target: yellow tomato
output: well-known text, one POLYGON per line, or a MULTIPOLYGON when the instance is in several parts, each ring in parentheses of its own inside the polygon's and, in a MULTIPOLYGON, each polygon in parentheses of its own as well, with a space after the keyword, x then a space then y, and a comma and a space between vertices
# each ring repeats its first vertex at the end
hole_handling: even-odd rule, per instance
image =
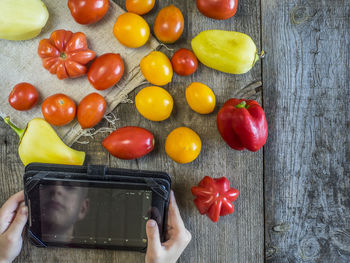
POLYGON ((155 4, 155 0, 126 0, 125 5, 126 3, 126 8, 128 11, 129 12, 135 13, 139 15, 143 15, 151 11, 155 4))
POLYGON ((191 109, 198 113, 203 114, 208 114, 212 112, 213 112, 216 102, 215 96, 212 90, 206 85, 202 83, 198 82, 192 82, 186 89, 186 99, 191 109))
POLYGON ((154 121, 162 121, 168 118, 172 112, 173 106, 173 99, 171 95, 164 89, 156 86, 151 86, 143 89, 136 95, 135 100, 136 107, 140 114, 147 119, 154 121))
POLYGON ((141 60, 140 65, 141 71, 144 76, 146 80, 155 85, 163 86, 171 82, 173 74, 173 69, 170 61, 167 56, 163 53, 159 51, 152 51, 146 56, 141 60))
POLYGON ((199 136, 192 130, 186 127, 180 127, 173 130, 168 136, 165 143, 165 150, 168 156, 176 162, 181 163, 187 163, 191 162, 197 158, 201 150, 201 140, 199 136))
POLYGON ((132 13, 124 13, 118 17, 114 25, 113 32, 116 38, 119 42, 125 46, 132 48, 137 48, 142 46, 148 41, 150 33, 150 29, 146 21, 140 16, 136 14, 132 13))

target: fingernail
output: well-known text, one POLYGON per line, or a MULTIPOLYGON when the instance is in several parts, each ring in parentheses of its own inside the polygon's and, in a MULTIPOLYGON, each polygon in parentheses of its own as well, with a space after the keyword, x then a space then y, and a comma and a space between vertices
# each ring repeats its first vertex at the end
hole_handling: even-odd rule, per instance
POLYGON ((148 227, 151 227, 152 228, 156 226, 156 222, 153 220, 149 220, 147 223, 148 227))
POLYGON ((22 207, 26 206, 25 205, 25 201, 22 201, 19 206, 22 207))
POLYGON ((29 207, 25 206, 21 208, 21 214, 23 215, 27 215, 28 213, 28 208, 29 207))

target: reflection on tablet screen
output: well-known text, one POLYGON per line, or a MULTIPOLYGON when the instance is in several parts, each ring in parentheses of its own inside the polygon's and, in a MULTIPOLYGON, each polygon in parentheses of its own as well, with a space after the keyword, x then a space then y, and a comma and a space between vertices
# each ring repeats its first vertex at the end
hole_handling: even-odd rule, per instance
POLYGON ((73 186, 57 183, 54 185, 40 185, 40 198, 41 228, 42 238, 44 242, 49 242, 69 244, 79 244, 110 245, 121 246, 125 245, 132 246, 144 246, 147 241, 145 226, 147 220, 149 219, 152 208, 152 192, 148 190, 115 189, 107 188, 73 186))

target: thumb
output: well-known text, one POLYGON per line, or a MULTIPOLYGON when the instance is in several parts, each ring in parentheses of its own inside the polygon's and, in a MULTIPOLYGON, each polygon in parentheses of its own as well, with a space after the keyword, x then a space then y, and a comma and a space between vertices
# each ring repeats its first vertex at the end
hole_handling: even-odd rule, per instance
POLYGON ((161 250, 161 245, 159 233, 158 226, 155 220, 148 220, 147 224, 146 225, 146 230, 148 241, 147 250, 147 254, 151 253, 153 254, 154 253, 158 254, 161 250))
POLYGON ((22 235, 23 229, 27 221, 28 217, 28 207, 23 205, 24 206, 20 206, 13 221, 6 232, 6 234, 11 236, 14 237, 19 237, 22 235))

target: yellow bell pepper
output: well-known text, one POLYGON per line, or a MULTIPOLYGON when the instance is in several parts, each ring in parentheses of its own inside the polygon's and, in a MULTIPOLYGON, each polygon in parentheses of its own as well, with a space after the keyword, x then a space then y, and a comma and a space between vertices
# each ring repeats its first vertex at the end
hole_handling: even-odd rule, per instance
POLYGON ((249 36, 243 33, 231 31, 217 30, 208 30, 200 33, 192 40, 191 45, 195 54, 201 63, 209 67, 226 73, 237 74, 242 74, 248 72, 255 64, 263 54, 257 54, 257 49, 255 44, 249 36))
POLYGON ((40 0, 0 0, 0 38, 10 40, 24 40, 31 39, 37 36, 45 25, 48 19, 49 15, 48 11, 44 3, 40 0))
POLYGON ((75 150, 65 145, 48 122, 40 118, 36 118, 30 121, 25 129, 19 129, 10 121, 9 116, 3 119, 20 137, 18 152, 20 158, 24 165, 34 162, 79 165, 83 165, 85 157, 85 152, 75 150))

